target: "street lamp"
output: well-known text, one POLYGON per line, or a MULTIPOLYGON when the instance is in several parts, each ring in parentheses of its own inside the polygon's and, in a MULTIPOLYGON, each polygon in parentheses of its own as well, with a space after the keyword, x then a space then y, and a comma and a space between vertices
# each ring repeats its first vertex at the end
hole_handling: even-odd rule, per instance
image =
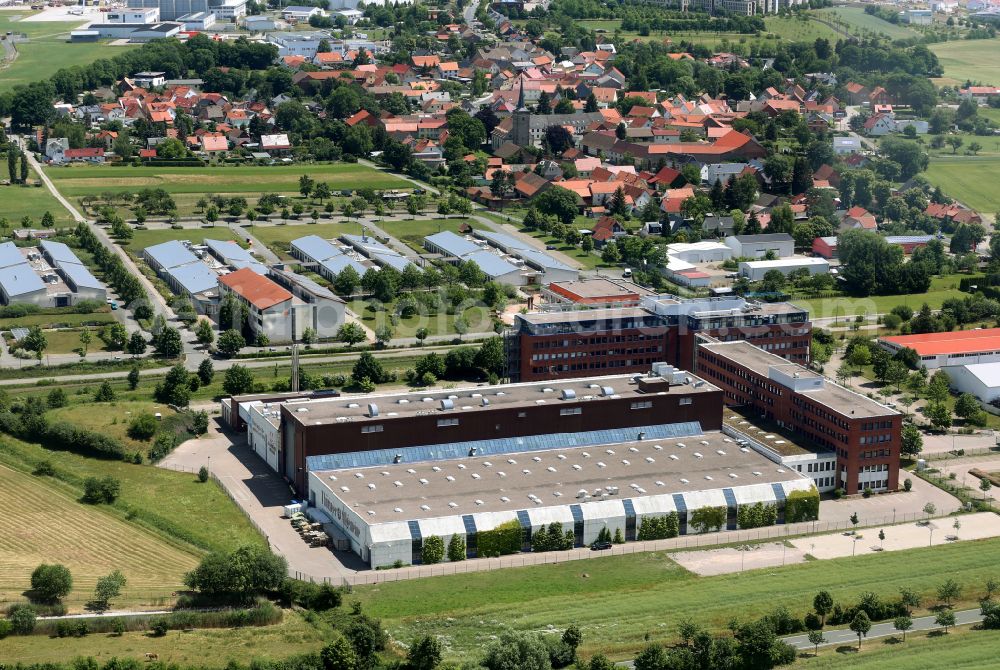
POLYGON ((211 471, 210 466, 210 462, 211 458, 209 455, 207 458, 207 464, 206 469, 209 473, 209 475, 211 471))

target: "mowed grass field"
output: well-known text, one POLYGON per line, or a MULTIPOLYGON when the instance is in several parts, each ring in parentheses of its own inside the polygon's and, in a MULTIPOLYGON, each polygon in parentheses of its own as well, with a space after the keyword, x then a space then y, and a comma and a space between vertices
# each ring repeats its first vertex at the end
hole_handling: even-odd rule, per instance
POLYGON ((817 15, 824 19, 843 27, 852 34, 869 32, 882 34, 894 39, 902 39, 919 36, 920 33, 905 26, 890 23, 876 16, 867 14, 862 7, 837 7, 817 10, 817 15))
POLYGON ((630 658, 650 641, 676 641, 678 623, 688 618, 721 633, 734 616, 746 621, 784 605, 797 617, 809 612, 816 591, 828 589, 837 603, 853 603, 861 592, 872 591, 887 599, 895 597, 903 586, 921 593, 926 605, 934 605, 932 591, 948 577, 962 586, 962 606, 974 606, 986 579, 1000 574, 994 557, 1000 549, 1000 539, 956 543, 929 548, 820 561, 714 577, 697 577, 658 552, 450 576, 354 588, 352 597, 360 600, 368 615, 379 617, 394 639, 409 640, 424 634, 440 636, 447 659, 477 659, 482 646, 505 626, 524 631, 544 631, 550 626, 560 630, 575 622, 583 631, 582 656, 586 658, 599 651, 619 659, 630 658))
POLYGON ((361 225, 356 221, 345 221, 337 223, 298 223, 290 225, 257 225, 246 229, 259 241, 280 255, 291 258, 288 252, 292 240, 311 235, 316 235, 324 239, 331 240, 346 234, 357 235, 361 234, 361 225))
POLYGON ((196 193, 258 194, 266 192, 283 193, 298 193, 298 179, 305 173, 318 182, 327 182, 333 190, 370 188, 377 189, 407 188, 409 183, 397 177, 360 164, 332 163, 325 164, 230 167, 154 167, 106 166, 70 166, 47 169, 47 173, 61 193, 68 196, 98 195, 103 192, 137 191, 143 188, 162 188, 173 194, 196 193))
POLYGON ((68 422, 81 427, 100 432, 120 440, 132 448, 145 452, 151 445, 152 441, 134 440, 128 436, 128 427, 133 418, 143 413, 154 414, 159 413, 164 417, 172 416, 175 412, 165 405, 146 401, 119 401, 111 403, 71 405, 49 411, 49 415, 52 419, 68 422))
POLYGON ((991 215, 1000 210, 1000 201, 997 197, 997 185, 1000 181, 1000 156, 966 156, 960 155, 952 157, 946 155, 933 158, 923 175, 931 183, 939 187, 949 196, 972 208, 991 215))
POLYGON ((968 80, 986 85, 1000 85, 1000 37, 988 40, 959 40, 927 45, 929 49, 936 55, 944 69, 944 80, 936 80, 940 83, 963 84, 968 80))
MULTIPOLYGON (((53 215, 57 226, 70 226, 73 222, 68 212, 49 192, 44 186, 31 186, 38 176, 30 170, 28 180, 30 185, 0 185, 0 217, 8 220, 10 227, 20 227, 22 219, 26 216, 30 217, 37 228, 45 211, 49 211, 53 215)), ((7 162, 5 158, 0 163, 0 181, 10 179, 7 162)), ((4 71, 0 70, 0 80, 4 79, 4 71)))
POLYGON ((27 17, 33 12, 0 12, 0 33, 5 34, 9 31, 24 33, 29 36, 29 42, 17 44, 18 56, 8 67, 0 68, 0 94, 16 86, 47 79, 59 69, 76 65, 87 65, 101 58, 111 58, 132 46, 111 46, 106 43, 80 43, 72 44, 68 42, 69 32, 87 22, 26 22, 12 19, 27 17))
MULTIPOLYGON (((11 318, 0 318, 0 330, 7 330, 17 327, 29 327, 37 325, 44 328, 54 324, 70 326, 81 326, 85 324, 108 324, 115 320, 113 315, 109 312, 98 312, 89 314, 68 313, 64 314, 31 314, 23 317, 11 318)), ((96 341, 96 331, 102 326, 98 325, 90 326, 95 333, 95 343, 96 341)))
MULTIPOLYGON (((29 473, 43 460, 52 463, 58 475, 52 481, 52 487, 61 490, 71 499, 77 499, 82 493, 82 482, 87 477, 113 476, 121 482, 121 494, 110 515, 123 519, 129 510, 134 512, 133 525, 147 528, 169 538, 180 548, 193 553, 203 550, 230 550, 247 543, 261 543, 265 542, 239 509, 214 482, 201 484, 193 474, 166 470, 149 465, 136 465, 119 461, 94 459, 67 452, 50 451, 37 444, 4 437, 0 450, 0 464, 29 473)), ((116 402, 98 405, 89 404, 79 407, 77 418, 90 413, 109 421, 117 410, 116 402)), ((26 498, 20 502, 27 507, 33 504, 34 498, 26 498)), ((92 394, 98 386, 94 383, 85 393, 92 394)), ((100 429, 99 419, 90 419, 98 422, 94 427, 100 429)), ((72 395, 75 389, 66 389, 72 395)))
POLYGON ((969 295, 958 290, 961 275, 932 276, 930 291, 919 295, 901 295, 871 296, 862 298, 849 296, 829 298, 801 298, 793 297, 789 302, 808 309, 812 319, 837 317, 852 319, 859 314, 873 315, 888 312, 897 305, 906 305, 917 311, 925 302, 933 309, 939 309, 942 303, 949 298, 961 298, 969 295))
POLYGON ((997 659, 1000 654, 1000 632, 974 630, 964 627, 950 630, 947 635, 907 634, 905 643, 896 642, 896 638, 881 638, 864 642, 860 653, 834 646, 821 649, 818 657, 803 655, 793 667, 811 670, 843 669, 858 670, 924 670, 942 668, 959 668, 963 670, 984 670, 997 668, 997 659))
POLYGON ((161 661, 171 666, 210 668, 222 668, 231 662, 247 663, 251 658, 255 660, 279 660, 295 655, 318 651, 326 642, 331 631, 327 625, 306 622, 298 612, 286 610, 281 622, 272 626, 225 629, 198 629, 186 632, 173 631, 162 637, 154 637, 144 633, 126 633, 121 636, 92 634, 83 638, 67 638, 31 636, 10 636, 0 641, 0 658, 9 663, 59 663, 76 657, 92 657, 102 664, 113 658, 145 661, 145 653, 156 653, 161 661))
MULTIPOLYGON (((74 579, 74 590, 67 599, 71 609, 78 609, 92 594, 97 578, 116 569, 122 570, 129 582, 119 602, 135 605, 161 605, 172 600, 169 594, 181 587, 183 573, 197 564, 196 556, 98 508, 81 504, 65 492, 51 485, 51 480, 15 471, 0 465, 0 605, 23 600, 22 594, 30 585, 30 573, 40 562, 62 563, 71 569, 74 579)), ((0 449, 6 450, 8 444, 0 442, 0 449)))
MULTIPOLYGON (((466 219, 448 219, 443 218, 434 220, 423 220, 419 219, 399 221, 385 221, 377 224, 379 228, 391 236, 402 242, 418 253, 424 253, 423 240, 427 236, 446 231, 458 234, 460 226, 465 223, 469 223, 475 228, 477 224, 466 219)), ((482 228, 482 224, 477 225, 482 228)))

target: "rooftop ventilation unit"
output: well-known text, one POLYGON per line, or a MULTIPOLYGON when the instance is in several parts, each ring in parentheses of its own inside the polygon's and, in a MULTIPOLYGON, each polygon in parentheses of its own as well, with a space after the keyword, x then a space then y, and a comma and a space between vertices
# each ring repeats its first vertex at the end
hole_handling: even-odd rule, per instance
POLYGON ((638 453, 639 450, 635 447, 629 447, 629 452, 634 453, 638 453))
POLYGON ((458 396, 454 394, 449 394, 447 397, 452 400, 458 399, 458 396))
POLYGON ((587 490, 583 489, 582 489, 577 492, 576 497, 578 499, 582 499, 586 498, 588 494, 587 490))
POLYGON ((738 476, 736 473, 729 473, 729 475, 728 475, 731 479, 735 479, 739 477, 738 476))
POLYGON ((397 507, 395 507, 394 510, 394 512, 398 513, 402 513, 403 510, 401 508, 397 507))
POLYGON ((705 480, 712 481, 713 479, 714 478, 710 475, 706 475, 704 476, 705 480))
POLYGON ((468 467, 464 464, 460 463, 456 466, 461 470, 467 469, 465 468, 468 467))
POLYGON ((374 483, 370 483, 367 485, 369 490, 374 490, 376 489, 376 485, 374 483))
POLYGON ((594 383, 588 385, 588 388, 594 389, 598 389, 602 387, 598 384, 594 383))
POLYGON ((501 397, 506 395, 506 392, 502 391, 498 391, 496 394, 497 397, 501 397))
POLYGON ((449 475, 447 477, 446 475, 446 480, 450 482, 454 482, 456 477, 449 475))
POLYGON ((416 472, 414 469, 410 468, 411 469, 407 469, 407 473, 411 474, 415 474, 416 472))
POLYGON ((600 468, 605 468, 606 466, 607 465, 603 462, 599 462, 601 461, 597 462, 597 466, 600 468))
POLYGON ((488 461, 483 461, 482 465, 487 468, 492 467, 492 463, 488 461))
POLYGON ((400 463, 402 459, 402 455, 400 454, 395 454, 393 459, 393 463, 395 464, 399 464, 400 463))
POLYGON ((435 400, 433 398, 428 396, 429 397, 424 397, 420 400, 422 400, 422 402, 428 402, 426 403, 432 402, 435 400))
POLYGON ((410 402, 409 400, 405 398, 402 398, 398 400, 398 404, 407 404, 410 402))
POLYGON ((719 450, 716 450, 716 453, 722 456, 726 456, 727 455, 725 451, 721 449, 717 449, 719 450))
MULTIPOLYGON (((304 407, 300 407, 296 409, 296 412, 299 413, 308 412, 310 408, 304 407)), ((267 414, 266 412, 265 415, 267 414)))
POLYGON ((615 453, 615 451, 611 449, 606 449, 606 453, 609 455, 614 455, 615 453))
POLYGON ((532 472, 528 469, 523 469, 522 472, 522 474, 526 475, 530 475, 531 473, 532 472))
POLYGON ((340 489, 341 487, 342 492, 346 493, 350 492, 350 491, 349 487, 345 486, 341 486, 340 489))
POLYGON ((501 496, 500 499, 502 502, 506 503, 510 502, 510 501, 509 497, 505 496, 501 496))
POLYGON ((654 463, 655 461, 655 459, 651 457, 646 457, 645 460, 648 463, 654 463))
POLYGON ((690 483, 688 479, 684 478, 681 478, 680 481, 682 484, 686 484, 685 485, 690 483))
POLYGON ((550 387, 544 387, 542 390, 543 393, 552 393, 553 391, 554 390, 550 387))
POLYGON ((354 402, 347 404, 347 407, 351 409, 358 408, 360 404, 356 403, 352 403, 354 402))
POLYGON ((470 397, 475 398, 483 397, 482 396, 482 394, 480 393, 472 393, 470 397))
POLYGON ((484 501, 480 500, 482 499, 477 499, 473 502, 478 506, 480 506, 484 505, 484 501))
POLYGON ((759 471, 753 471, 752 473, 753 475, 758 477, 762 476, 762 473, 759 471))
POLYGON ((686 448, 686 444, 680 442, 675 445, 679 448, 686 448))
POLYGON ((581 452, 582 456, 585 458, 590 458, 590 456, 591 456, 589 452, 581 452))
POLYGON ((363 479, 364 478, 364 474, 359 472, 357 473, 355 473, 355 477, 359 479, 363 479))
POLYGON ((604 397, 609 397, 614 395, 614 389, 609 386, 601 386, 601 395, 604 397))
POLYGON ((429 511, 430 509, 430 507, 428 505, 424 504, 420 506, 420 509, 424 511, 429 511))
POLYGON ((657 451, 658 451, 662 450, 662 446, 657 444, 658 445, 653 445, 653 449, 657 451))
POLYGON ((545 469, 549 472, 554 473, 556 472, 556 468, 550 466, 545 469))
POLYGON ((393 483, 395 487, 402 487, 403 485, 401 481, 396 480, 393 483))
POLYGON ((454 502, 449 502, 448 505, 451 508, 457 508, 458 506, 458 504, 454 502))
POLYGON ((563 389, 561 393, 561 398, 564 400, 571 400, 576 398, 576 392, 571 389, 563 389))
POLYGON ((694 452, 694 456, 699 459, 703 458, 703 456, 702 454, 698 452, 694 452))
POLYGON ((489 399, 485 397, 482 397, 480 401, 482 407, 483 405, 484 407, 489 405, 489 399))
POLYGON ((516 464, 516 460, 512 458, 508 458, 507 461, 510 464, 516 464))
POLYGON ((497 473, 498 477, 502 478, 506 477, 506 473, 503 471, 498 471, 497 473))
POLYGON ((583 467, 578 464, 575 464, 571 467, 576 471, 580 471, 582 468, 583 467))
POLYGON ((533 456, 535 457, 532 457, 532 461, 537 462, 541 462, 541 458, 537 456, 533 456))
POLYGON ((672 460, 679 460, 679 458, 678 456, 674 454, 670 454, 669 457, 672 460))
POLYGON ((450 410, 454 408, 454 404, 451 398, 440 399, 440 410, 450 410))
POLYGON ((655 480, 655 485, 659 487, 664 487, 665 485, 664 481, 658 480, 656 482, 655 480))
POLYGON ((432 466, 432 471, 435 472, 440 472, 441 470, 442 469, 438 466, 432 466))
POLYGON ((473 479, 476 480, 480 479, 482 477, 477 473, 473 473, 472 476, 473 479))
POLYGON ((558 454, 557 457, 558 460, 566 460, 567 457, 563 454, 558 454))
POLYGON ((630 465, 630 461, 626 460, 627 459, 622 459, 622 461, 621 461, 623 465, 628 466, 630 465))
POLYGON ((562 493, 558 491, 556 491, 552 493, 554 497, 562 497, 562 493))

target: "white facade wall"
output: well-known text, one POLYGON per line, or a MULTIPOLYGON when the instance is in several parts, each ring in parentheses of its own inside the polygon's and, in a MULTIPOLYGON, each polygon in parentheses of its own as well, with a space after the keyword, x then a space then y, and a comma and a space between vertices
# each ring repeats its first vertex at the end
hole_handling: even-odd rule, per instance
POLYGON ((812 275, 829 273, 829 263, 823 259, 813 258, 803 258, 801 259, 784 259, 777 261, 760 261, 740 262, 739 271, 741 275, 753 281, 759 281, 763 279, 765 274, 772 270, 777 270, 786 276, 797 269, 806 268, 812 275))
POLYGON ((454 535, 460 535, 464 541, 466 537, 465 527, 461 516, 452 516, 429 519, 420 519, 418 523, 423 541, 432 536, 439 536, 443 541, 445 552, 442 562, 448 562, 447 550, 449 543, 454 535))
POLYGON ((588 545, 596 540, 603 529, 607 528, 613 538, 618 530, 624 538, 626 522, 624 506, 621 499, 612 499, 581 503, 581 509, 584 521, 583 544, 588 545))
POLYGON ((266 462, 269 467, 276 471, 280 470, 279 460, 280 436, 278 427, 271 423, 265 415, 271 411, 280 412, 275 405, 273 409, 260 401, 248 405, 247 422, 248 426, 247 431, 249 445, 254 452, 266 462))
POLYGON ((988 403, 1000 396, 1000 384, 996 381, 1000 374, 1000 362, 984 366, 977 366, 979 374, 975 374, 974 370, 964 365, 946 367, 945 371, 948 375, 953 389, 960 393, 971 393, 984 403, 988 403), (997 368, 996 372, 992 371, 988 374, 984 374, 984 368, 997 368))

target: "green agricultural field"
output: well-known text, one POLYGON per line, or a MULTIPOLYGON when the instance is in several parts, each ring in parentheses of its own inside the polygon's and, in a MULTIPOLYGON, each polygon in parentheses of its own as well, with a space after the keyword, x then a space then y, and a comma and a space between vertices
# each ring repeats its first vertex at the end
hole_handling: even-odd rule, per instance
POLYGON ((768 32, 776 35, 786 42, 812 42, 820 38, 836 41, 839 36, 837 32, 823 23, 810 19, 808 14, 801 14, 801 17, 786 17, 770 16, 765 18, 765 24, 768 32))
POLYGON ((866 14, 863 7, 838 7, 831 9, 821 9, 816 12, 817 16, 832 23, 839 28, 845 30, 853 35, 868 33, 879 33, 894 39, 903 39, 917 37, 920 33, 902 25, 893 24, 873 15, 866 14))
POLYGON ((50 411, 48 416, 54 420, 65 421, 89 430, 98 431, 120 440, 132 448, 145 452, 151 446, 151 441, 134 440, 128 436, 129 423, 135 417, 145 413, 154 415, 159 412, 167 423, 176 413, 166 405, 147 401, 118 401, 113 403, 88 404, 71 405, 50 411))
MULTIPOLYGON (((33 225, 38 226, 45 211, 49 211, 53 215, 57 226, 67 226, 72 224, 72 220, 68 212, 49 192, 45 187, 31 185, 38 178, 34 171, 29 171, 29 185, 0 185, 0 218, 5 218, 11 228, 20 227, 22 220, 25 216, 32 218, 33 225)), ((8 165, 5 157, 0 163, 0 181, 9 180, 8 165)))
POLYGON ((47 173, 61 193, 70 196, 98 195, 104 192, 136 191, 145 188, 162 188, 173 194, 192 194, 225 193, 229 194, 298 193, 298 179, 305 173, 318 182, 327 182, 333 190, 367 188, 380 189, 407 188, 409 184, 400 178, 360 164, 332 163, 325 164, 228 167, 156 167, 106 166, 70 166, 47 169, 47 173))
MULTIPOLYGON (((116 461, 94 459, 67 452, 53 452, 38 445, 4 437, 0 453, 0 463, 30 473, 39 461, 50 461, 56 469, 59 482, 53 483, 75 499, 82 493, 82 479, 91 476, 113 476, 121 482, 121 494, 114 508, 108 511, 109 519, 126 519, 126 509, 136 513, 132 524, 138 529, 144 526, 170 540, 186 551, 196 552, 198 548, 216 550, 230 550, 245 543, 261 543, 265 542, 239 509, 215 483, 200 484, 194 475, 157 468, 151 465, 137 465, 116 461)), ((111 417, 114 404, 90 405, 82 411, 99 412, 111 417)), ((37 500, 40 496, 31 496, 20 501, 37 500)))
POLYGON ((35 22, 15 21, 11 19, 30 15, 31 11, 24 13, 3 12, 0 16, 0 33, 5 34, 9 31, 21 32, 29 36, 30 42, 18 44, 18 57, 8 66, 0 69, 0 94, 18 85, 47 79, 61 68, 89 64, 101 58, 110 58, 133 46, 111 46, 106 43, 84 43, 72 44, 67 41, 69 32, 87 22, 35 22))
POLYGON ((896 305, 906 305, 917 311, 925 302, 933 309, 939 309, 942 303, 949 298, 963 297, 968 296, 957 288, 963 275, 933 276, 929 292, 918 295, 893 295, 858 298, 848 296, 829 298, 793 298, 789 301, 808 310, 812 319, 837 317, 852 319, 859 314, 877 314, 889 312, 896 305))
POLYGON ((675 641, 677 624, 687 618, 721 632, 734 616, 745 619, 759 616, 785 605, 796 617, 807 613, 817 590, 828 589, 838 602, 848 603, 867 590, 892 599, 904 586, 922 594, 927 605, 933 604, 932 590, 948 576, 962 585, 962 606, 974 606, 987 578, 996 576, 994 553, 1000 549, 1000 538, 860 557, 808 562, 803 564, 714 577, 698 577, 678 566, 661 552, 602 558, 523 568, 506 569, 354 588, 353 598, 360 600, 367 614, 380 618, 394 639, 408 640, 424 634, 441 636, 449 659, 477 659, 482 646, 504 625, 520 630, 562 629, 575 622, 583 631, 582 657, 601 651, 616 658, 628 658, 650 641, 675 641), (940 568, 947 564, 947 575, 940 568))
POLYGON ((929 49, 936 54, 944 70, 944 77, 947 81, 938 81, 943 84, 948 83, 961 85, 968 80, 989 85, 1000 85, 1000 37, 989 40, 959 40, 928 45, 929 49))
POLYGON ((377 224, 379 228, 389 235, 402 242, 418 253, 425 253, 426 251, 423 247, 423 239, 427 236, 441 232, 448 231, 458 234, 460 226, 465 223, 482 228, 482 224, 477 224, 467 219, 442 219, 433 220, 423 220, 385 221, 377 224))
POLYGON ((255 225, 252 230, 247 229, 254 237, 276 253, 287 258, 291 258, 288 252, 290 243, 292 240, 311 235, 317 235, 328 240, 336 238, 346 234, 358 235, 362 232, 360 224, 354 220, 340 223, 331 223, 280 225, 255 225))
POLYGON ((1000 156, 987 156, 973 157, 960 155, 951 157, 945 155, 932 159, 927 171, 923 173, 930 183, 941 187, 944 193, 970 207, 988 214, 993 214, 1000 209, 1000 201, 997 196, 996 184, 1000 182, 1000 156))
POLYGON ((124 247, 137 256, 146 247, 173 240, 188 240, 194 243, 201 244, 204 239, 230 240, 239 242, 242 246, 247 247, 246 243, 242 240, 226 225, 217 225, 213 227, 185 228, 181 229, 167 228, 144 230, 135 230, 133 237, 124 247))
POLYGON ((916 633, 907 634, 905 643, 901 643, 895 638, 881 638, 864 642, 860 653, 848 650, 847 646, 822 648, 817 658, 811 657, 811 652, 802 656, 793 667, 811 670, 883 670, 888 667, 897 670, 926 670, 930 668, 960 668, 964 670, 986 670, 996 667, 996 659, 1000 653, 1000 632, 972 630, 965 627, 951 629, 947 635, 916 633))
POLYGON ((157 654, 161 660, 183 667, 223 668, 232 662, 244 664, 250 659, 279 660, 290 656, 318 651, 327 642, 332 631, 328 625, 318 622, 306 622, 300 613, 287 609, 281 622, 270 626, 227 629, 198 629, 190 631, 173 631, 162 637, 155 637, 146 633, 132 632, 119 636, 93 634, 83 638, 65 638, 37 636, 12 636, 0 641, 0 657, 11 663, 60 663, 72 658, 92 656, 102 663, 113 656, 123 660, 144 662, 146 653, 157 654))
MULTIPOLYGON (((172 601, 171 593, 181 587, 183 573, 197 563, 195 555, 99 508, 77 502, 78 495, 48 478, 41 478, 0 466, 0 608, 23 599, 22 592, 28 588, 30 572, 41 562, 62 563, 71 569, 74 579, 74 589, 67 599, 69 608, 79 611, 83 603, 91 597, 97 578, 116 569, 122 570, 129 582, 118 604, 138 606, 162 605, 172 601)), ((10 441, 5 438, 0 443, 0 451, 5 462, 9 456, 10 441)), ((0 657, 8 657, 6 650, 0 648, 0 657)), ((97 470, 104 464, 95 462, 93 468, 97 470)), ((221 494, 226 505, 232 504, 221 494)))

